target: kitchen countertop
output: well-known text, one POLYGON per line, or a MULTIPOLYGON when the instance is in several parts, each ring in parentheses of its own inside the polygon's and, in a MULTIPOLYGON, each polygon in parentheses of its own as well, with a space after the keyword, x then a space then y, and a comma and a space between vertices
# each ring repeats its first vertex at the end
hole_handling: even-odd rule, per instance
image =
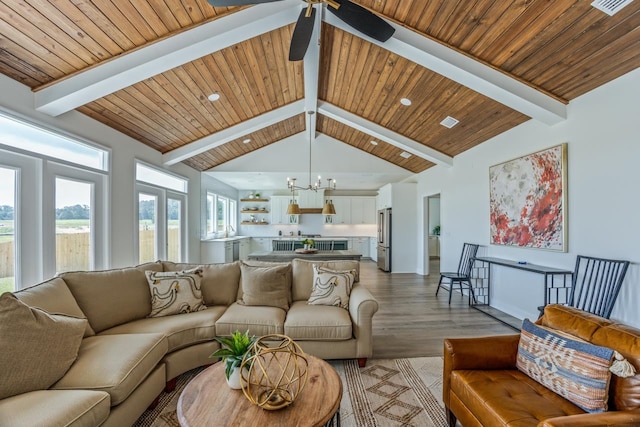
POLYGON ((350 250, 336 250, 332 251, 320 251, 313 253, 298 253, 294 251, 260 251, 251 253, 247 256, 249 260, 255 260, 277 262, 285 262, 297 258, 311 260, 360 260, 362 255, 360 253, 350 250))
POLYGON ((224 238, 204 239, 200 240, 203 242, 222 242, 240 240, 246 239, 250 239, 252 237, 248 236, 230 236, 232 237, 224 238))

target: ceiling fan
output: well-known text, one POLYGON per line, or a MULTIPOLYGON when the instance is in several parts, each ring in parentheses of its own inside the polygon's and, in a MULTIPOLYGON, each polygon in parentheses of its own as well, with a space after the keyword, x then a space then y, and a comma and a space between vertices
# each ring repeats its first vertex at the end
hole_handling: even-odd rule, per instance
MULTIPOLYGON (((364 34, 376 40, 384 42, 392 36, 395 29, 381 18, 359 5, 347 0, 301 0, 308 4, 307 8, 302 10, 297 21, 290 44, 289 61, 298 61, 303 59, 309 44, 313 31, 316 9, 312 6, 316 4, 327 3, 329 10, 343 21, 364 34)), ((207 0, 214 7, 240 6, 254 4, 267 3, 281 0, 207 0)))

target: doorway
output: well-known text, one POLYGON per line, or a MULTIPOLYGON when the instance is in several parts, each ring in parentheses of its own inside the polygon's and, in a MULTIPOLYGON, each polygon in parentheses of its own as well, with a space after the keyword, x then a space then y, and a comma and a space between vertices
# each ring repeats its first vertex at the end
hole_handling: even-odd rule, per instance
POLYGON ((423 270, 425 276, 430 274, 431 267, 435 263, 439 264, 440 256, 440 228, 441 218, 440 193, 426 196, 423 200, 423 210, 424 214, 423 223, 423 232, 424 236, 423 249, 423 270))

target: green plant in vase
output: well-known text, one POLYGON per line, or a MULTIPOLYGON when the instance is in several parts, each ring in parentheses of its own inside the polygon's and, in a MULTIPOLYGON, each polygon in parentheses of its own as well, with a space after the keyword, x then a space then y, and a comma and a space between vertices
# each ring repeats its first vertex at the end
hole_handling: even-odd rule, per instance
MULTIPOLYGON (((240 367, 244 356, 258 339, 254 336, 249 336, 249 329, 244 333, 236 331, 229 337, 217 337, 215 338, 223 347, 214 352, 210 357, 220 357, 225 365, 225 374, 227 381, 232 388, 240 388, 240 367), (233 378, 234 374, 237 378, 233 378), (237 383, 237 387, 233 386, 237 383)), ((250 368, 249 363, 245 367, 250 368)))
POLYGON ((305 249, 308 249, 313 248, 315 243, 313 239, 305 238, 307 239, 302 240, 302 244, 303 244, 305 249))

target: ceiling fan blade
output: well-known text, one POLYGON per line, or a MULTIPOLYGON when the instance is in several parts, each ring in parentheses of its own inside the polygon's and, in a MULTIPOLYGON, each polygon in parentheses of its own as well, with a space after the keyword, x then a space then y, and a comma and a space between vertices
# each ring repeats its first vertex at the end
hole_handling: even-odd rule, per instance
POLYGON ((282 0, 206 0, 211 6, 216 7, 240 6, 257 4, 273 2, 282 0))
POLYGON ((303 59, 307 50, 308 46, 310 42, 314 26, 316 12, 315 8, 311 8, 311 13, 309 17, 306 16, 307 12, 307 9, 303 9, 300 14, 295 27, 290 44, 289 59, 291 61, 298 61, 303 59))
POLYGON ((366 9, 348 0, 333 0, 341 6, 337 9, 329 4, 327 8, 339 18, 357 30, 372 38, 382 42, 386 41, 392 36, 395 31, 393 27, 384 20, 366 9))

